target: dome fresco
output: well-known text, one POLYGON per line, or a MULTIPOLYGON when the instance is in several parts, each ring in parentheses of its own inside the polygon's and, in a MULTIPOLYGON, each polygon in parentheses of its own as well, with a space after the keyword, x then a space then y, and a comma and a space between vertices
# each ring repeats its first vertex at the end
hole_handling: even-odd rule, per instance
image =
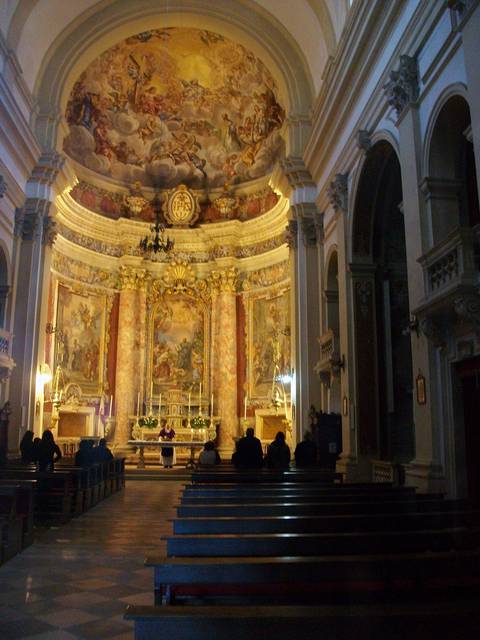
POLYGON ((198 189, 246 182, 266 175, 283 149, 283 141, 280 133, 285 117, 284 110, 277 100, 278 89, 271 74, 260 60, 241 45, 209 31, 174 27, 145 32, 132 36, 104 52, 87 67, 73 87, 66 110, 69 132, 64 142, 64 150, 77 162, 97 173, 121 182, 132 183, 136 181, 159 188, 170 188, 182 183, 198 189))

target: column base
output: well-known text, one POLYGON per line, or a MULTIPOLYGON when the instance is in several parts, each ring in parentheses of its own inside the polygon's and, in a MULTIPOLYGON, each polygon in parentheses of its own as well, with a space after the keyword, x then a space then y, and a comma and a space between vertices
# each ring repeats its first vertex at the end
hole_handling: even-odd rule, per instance
POLYGON ((431 461, 415 460, 405 466, 405 484, 408 486, 415 486, 419 493, 446 493, 447 489, 444 471, 441 465, 436 464, 431 461))
POLYGON ((343 478, 344 482, 359 482, 361 473, 357 457, 349 453, 342 453, 339 460, 337 460, 336 470, 341 473, 343 473, 343 478))

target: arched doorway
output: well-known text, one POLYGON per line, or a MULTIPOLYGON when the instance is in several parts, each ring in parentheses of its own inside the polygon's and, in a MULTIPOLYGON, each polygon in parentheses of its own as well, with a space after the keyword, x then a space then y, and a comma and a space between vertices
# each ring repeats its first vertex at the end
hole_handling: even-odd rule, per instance
POLYGON ((354 295, 355 342, 358 442, 360 455, 400 463, 409 462, 414 454, 413 409, 413 382, 410 337, 408 329, 410 317, 404 220, 402 210, 402 187, 399 161, 391 144, 382 140, 369 151, 361 173, 354 210, 352 263, 351 267, 354 295))
MULTIPOLYGON (((454 410, 454 430, 447 442, 450 464, 455 470, 454 482, 457 496, 466 496, 475 501, 480 501, 480 476, 477 453, 480 443, 478 428, 478 416, 480 409, 480 356, 475 348, 478 314, 480 300, 476 283, 478 279, 478 257, 480 230, 480 213, 469 104, 461 95, 454 95, 444 103, 432 125, 427 161, 428 178, 424 181, 428 218, 431 231, 431 243, 439 264, 453 255, 455 267, 445 281, 450 287, 450 292, 436 309, 432 304, 429 315, 444 331, 442 359, 451 383, 451 397, 454 410)), ((441 294, 446 285, 442 280, 437 288, 441 294)))

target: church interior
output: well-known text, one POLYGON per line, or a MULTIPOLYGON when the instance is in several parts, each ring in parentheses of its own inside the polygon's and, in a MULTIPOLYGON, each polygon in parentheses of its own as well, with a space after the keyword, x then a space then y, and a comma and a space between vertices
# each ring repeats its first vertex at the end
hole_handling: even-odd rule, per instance
MULTIPOLYGON (((239 440, 250 427, 265 449, 281 431, 292 452, 309 431, 324 450, 332 480, 358 485, 381 483, 434 500, 433 496, 476 505, 480 500, 480 429, 480 75, 478 65, 480 0, 75 0, 0 0, 0 447, 6 462, 16 460, 24 433, 51 430, 65 461, 73 461, 81 440, 105 440, 116 459, 125 459, 132 475, 124 490, 116 469, 103 494, 118 505, 95 520, 94 510, 73 521, 67 536, 50 529, 40 541, 0 568, 0 583, 7 587, 41 563, 40 582, 57 552, 73 564, 56 578, 68 584, 64 595, 49 582, 48 608, 32 600, 24 628, 12 612, 17 600, 0 599, 1 638, 132 637, 132 619, 123 619, 124 604, 151 605, 151 572, 135 561, 129 531, 139 556, 156 552, 154 538, 168 533, 165 520, 174 514, 175 495, 206 440, 213 440, 222 460, 229 462, 239 440), (162 485, 157 434, 164 420, 175 430, 175 467, 162 485), (76 631, 54 617, 55 596, 71 609, 76 631), (161 499, 160 520, 144 515, 149 533, 142 538, 142 503, 152 510, 161 499), (77 571, 85 584, 80 605, 72 578, 77 571), (156 471, 151 488, 133 472, 156 471), (108 626, 99 606, 103 596, 108 607, 108 626), (102 531, 116 520, 120 527, 110 536, 102 531)), ((161 637, 147 625, 135 638, 161 637)))

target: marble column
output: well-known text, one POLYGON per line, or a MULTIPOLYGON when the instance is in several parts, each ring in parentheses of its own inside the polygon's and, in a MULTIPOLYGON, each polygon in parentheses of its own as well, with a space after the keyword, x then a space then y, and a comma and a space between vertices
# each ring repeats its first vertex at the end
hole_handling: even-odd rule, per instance
POLYGON ((146 405, 146 413, 150 408, 150 383, 145 379, 147 350, 148 337, 147 334, 147 296, 150 280, 150 275, 145 269, 137 270, 137 288, 138 292, 137 313, 137 337, 136 342, 138 346, 136 351, 138 355, 137 362, 137 367, 135 376, 139 383, 140 399, 145 399, 146 405))
POLYGON ((138 298, 137 293, 137 280, 135 270, 129 267, 120 267, 120 274, 121 287, 119 305, 118 336, 115 394, 115 413, 116 423, 114 437, 115 446, 125 446, 131 434, 131 425, 129 425, 128 417, 135 414, 136 410, 137 395, 139 391, 139 379, 137 367, 137 356, 136 341, 137 327, 136 323, 138 298))
POLYGON ((216 396, 215 405, 215 413, 221 417, 221 425, 219 433, 219 445, 220 455, 226 458, 230 455, 234 448, 234 439, 238 434, 237 397, 237 381, 236 296, 237 271, 234 267, 220 271, 216 271, 211 273, 212 287, 216 292, 216 351, 215 356, 216 364, 217 386, 214 392, 216 396))

